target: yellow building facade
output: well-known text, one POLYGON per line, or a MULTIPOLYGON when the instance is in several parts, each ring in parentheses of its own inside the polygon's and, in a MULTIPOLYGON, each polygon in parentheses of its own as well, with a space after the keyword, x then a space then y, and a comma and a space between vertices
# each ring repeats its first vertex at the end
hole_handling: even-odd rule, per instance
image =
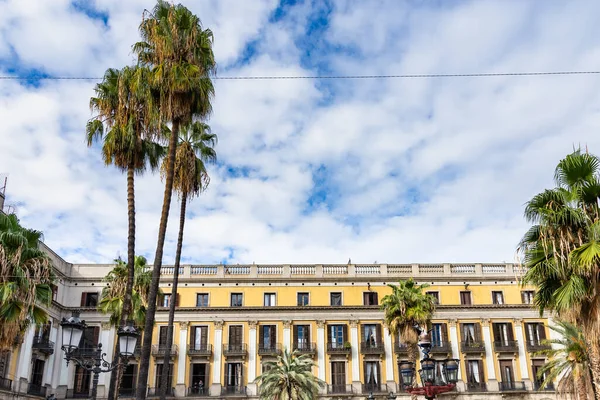
MULTIPOLYGON (((324 398, 386 396, 390 392, 407 397, 400 387, 399 362, 408 358, 406 348, 398 338, 392 336, 384 325, 379 303, 391 290, 388 285, 411 277, 420 284, 428 284, 426 291, 437 298, 438 304, 431 326, 432 356, 439 359, 456 358, 461 360, 456 394, 461 398, 503 398, 508 394, 525 398, 555 398, 553 387, 541 388, 537 371, 546 361, 534 353, 544 348, 543 339, 552 337, 551 318, 543 317, 532 307, 533 289, 521 286, 519 279, 524 271, 512 264, 384 264, 348 265, 185 265, 181 267, 178 296, 170 295, 173 267, 163 266, 160 285, 164 295, 159 298, 148 383, 150 397, 156 393, 161 374, 169 370, 170 394, 175 397, 258 397, 260 389, 253 381, 262 373, 265 362, 272 361, 286 348, 311 355, 315 362, 313 374, 328 383, 320 395, 324 398), (175 300, 177 307, 169 368, 163 367, 168 307, 175 300)), ((90 375, 72 365, 66 366, 60 348, 60 319, 77 310, 89 326, 84 339, 89 347, 101 342, 105 349, 113 349, 116 334, 104 315, 98 313, 95 306, 111 265, 72 265, 50 252, 54 258, 60 281, 51 310, 52 322, 43 332, 32 328, 13 352, 5 357, 0 372, 5 382, 10 380, 11 392, 28 393, 30 387, 59 398, 85 397, 90 393, 90 375), (53 341, 53 352, 45 351, 38 344, 53 341)), ((131 396, 135 392, 138 360, 136 356, 123 377, 121 397, 131 396)), ((99 396, 106 394, 110 375, 102 374, 99 385, 99 396)))

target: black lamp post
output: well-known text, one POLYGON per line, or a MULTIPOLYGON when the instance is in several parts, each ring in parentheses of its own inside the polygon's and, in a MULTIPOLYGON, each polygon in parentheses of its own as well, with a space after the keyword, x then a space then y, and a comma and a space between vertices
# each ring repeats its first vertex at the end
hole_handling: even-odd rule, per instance
POLYGON ((416 328, 419 333, 419 340, 418 345, 422 350, 424 356, 420 363, 422 368, 418 371, 421 379, 422 387, 415 386, 415 370, 414 363, 406 361, 400 363, 400 373, 403 386, 408 393, 418 395, 424 395, 426 399, 430 400, 435 398, 439 394, 448 392, 454 389, 458 380, 458 372, 459 360, 455 359, 436 360, 430 357, 431 343, 428 333, 417 327, 416 328), (436 373, 441 370, 441 377, 436 373))
POLYGON ((118 329, 117 334, 119 342, 119 359, 112 363, 105 360, 106 353, 102 353, 102 344, 99 343, 95 349, 90 352, 81 351, 79 344, 86 326, 85 321, 79 319, 79 312, 73 312, 73 314, 69 319, 63 318, 61 323, 62 329, 62 349, 65 353, 65 359, 67 364, 72 361, 81 367, 93 373, 93 381, 91 399, 96 400, 97 394, 97 387, 100 373, 110 372, 115 369, 120 365, 127 365, 129 357, 133 355, 139 335, 138 331, 133 326, 132 322, 128 321, 127 325, 118 329))

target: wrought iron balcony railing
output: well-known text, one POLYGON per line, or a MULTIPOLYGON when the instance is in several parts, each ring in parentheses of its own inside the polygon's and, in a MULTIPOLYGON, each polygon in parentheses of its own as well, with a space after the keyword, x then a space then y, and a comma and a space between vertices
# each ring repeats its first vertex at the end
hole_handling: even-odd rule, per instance
POLYGON ((223 347, 223 352, 225 356, 245 356, 247 353, 247 348, 246 344, 224 344, 223 347))
POLYGON ((461 344, 461 349, 463 353, 481 353, 485 352, 485 345, 483 341, 475 340, 471 340, 467 341, 462 341, 461 344))
POLYGON ((362 354, 383 354, 384 352, 384 344, 380 342, 364 341, 360 343, 360 350, 362 354))
POLYGON ((282 352, 280 343, 270 344, 261 343, 259 344, 258 353, 260 355, 278 355, 282 352))
POLYGON ((0 390, 11 391, 12 389, 12 380, 10 379, 0 377, 0 390))
POLYGON ((119 397, 127 398, 131 398, 136 396, 136 388, 134 387, 130 387, 128 388, 124 387, 120 387, 119 390, 119 397))
POLYGON ((542 382, 534 382, 534 390, 537 391, 555 391, 554 385, 551 383, 547 384, 549 385, 542 386, 542 382))
MULTIPOLYGON (((168 349, 166 345, 162 344, 154 344, 156 345, 152 345, 151 352, 153 356, 164 356, 168 351, 168 349)), ((178 347, 176 344, 172 344, 169 353, 171 357, 177 356, 178 352, 178 347)))
POLYGON ((524 391, 526 390, 525 385, 523 381, 501 381, 503 382, 499 382, 499 385, 500 391, 524 391))
POLYGON ((494 341, 494 350, 497 352, 517 352, 518 348, 517 341, 513 340, 511 341, 494 341))
POLYGON ((550 349, 551 347, 550 345, 541 340, 527 340, 526 343, 527 350, 530 352, 534 352, 544 350, 550 349))
POLYGON ((90 398, 90 390, 84 391, 76 391, 73 389, 68 389, 66 393, 66 398, 72 399, 83 398, 90 398))
POLYGON ((200 355, 208 356, 212 354, 212 345, 210 344, 202 343, 204 344, 199 344, 193 343, 195 344, 190 344, 190 346, 187 351, 189 356, 200 355))
POLYGON ((370 393, 376 394, 387 393, 388 389, 387 390, 387 385, 383 384, 369 383, 365 383, 363 384, 362 385, 362 393, 363 395, 367 395, 370 393))
POLYGON ((44 397, 45 399, 47 391, 47 387, 38 384, 30 383, 29 382, 27 389, 27 394, 34 396, 44 397))
POLYGON ((191 386, 193 387, 188 387, 187 393, 187 397, 200 397, 209 396, 209 390, 207 387, 191 386))
POLYGON ((353 392, 352 385, 342 384, 333 384, 327 386, 327 393, 330 394, 352 394, 353 392))
POLYGON ((443 341, 445 342, 437 341, 432 341, 431 344, 431 353, 450 353, 451 351, 451 345, 449 341, 443 341))
MULTIPOLYGON (((160 396, 161 390, 161 388, 157 387, 149 387, 147 396, 150 397, 156 397, 160 396)), ((170 388, 167 388, 166 396, 173 397, 174 397, 174 392, 175 392, 173 387, 168 387, 170 388)))
POLYGON ((331 354, 347 354, 351 353, 351 346, 350 346, 346 344, 341 344, 334 342, 328 342, 327 345, 327 352, 331 354))
POLYGON ((399 354, 407 354, 408 352, 408 347, 405 343, 401 343, 397 341, 395 342, 394 343, 394 353, 399 354))
POLYGON ((247 388, 246 386, 236 385, 227 385, 222 387, 221 391, 221 395, 224 396, 247 396, 247 388))
POLYGON ((474 392, 483 392, 487 391, 487 387, 486 383, 482 382, 468 382, 466 383, 467 389, 467 391, 474 392))
POLYGON ((316 343, 312 342, 313 343, 294 343, 294 350, 300 352, 298 353, 315 354, 316 352, 316 343))
POLYGON ((41 352, 49 355, 54 353, 54 349, 55 343, 49 340, 49 338, 44 336, 35 336, 33 339, 33 346, 32 344, 33 349, 36 349, 41 352))

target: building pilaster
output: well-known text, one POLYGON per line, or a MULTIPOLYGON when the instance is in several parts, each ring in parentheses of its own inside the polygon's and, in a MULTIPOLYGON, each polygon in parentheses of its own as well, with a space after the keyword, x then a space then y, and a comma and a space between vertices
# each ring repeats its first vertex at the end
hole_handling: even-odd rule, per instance
POLYGON ((249 335, 248 344, 249 348, 248 365, 248 388, 250 391, 249 395, 257 394, 257 388, 255 383, 253 383, 256 378, 257 374, 257 333, 257 329, 258 321, 249 321, 249 335))
POLYGON ((19 361, 17 375, 19 388, 17 389, 21 392, 27 392, 27 386, 31 374, 32 356, 32 352, 33 340, 35 333, 35 326, 30 326, 27 330, 22 344, 20 349, 19 356, 19 361))
POLYGON ((448 321, 449 327, 449 332, 452 355, 452 358, 459 360, 458 380, 456 386, 457 390, 462 392, 466 390, 465 384, 462 378, 462 370, 460 360, 459 346, 459 342, 457 328, 457 319, 451 319, 448 321))
POLYGON ((359 355, 359 335, 358 330, 359 324, 359 320, 350 320, 350 337, 351 347, 352 379, 352 383, 353 389, 359 393, 362 385, 360 378, 359 355))
POLYGON ((515 334, 517 341, 518 349, 519 365, 522 379, 524 383, 527 390, 531 390, 533 388, 532 383, 529 376, 529 369, 527 363, 526 351, 525 346, 525 338, 523 332, 523 318, 513 318, 515 329, 515 334))
POLYGON ((486 366, 487 386, 488 391, 496 392, 500 389, 496 377, 494 361, 493 344, 490 329, 490 318, 485 318, 481 320, 483 338, 484 340, 486 360, 486 366))
POLYGON ((286 350, 290 351, 291 343, 291 331, 292 321, 290 320, 284 320, 283 323, 283 349, 286 350))
POLYGON ((223 345, 222 341, 223 335, 223 328, 224 322, 221 320, 214 322, 215 333, 214 340, 213 372, 212 383, 210 389, 211 396, 221 396, 221 381, 222 361, 221 363, 223 345))
POLYGON ((57 320, 52 320, 51 328, 50 333, 49 340, 55 343, 54 352, 49 356, 45 366, 44 374, 42 384, 48 386, 53 387, 52 376, 54 368, 54 361, 56 357, 60 357, 60 353, 61 351, 60 346, 57 342, 57 320))
MULTIPOLYGON (((116 343, 114 341, 116 337, 116 329, 108 322, 103 322, 101 325, 101 332, 99 340, 99 343, 102 344, 102 350, 106 355, 105 359, 111 363, 116 343)), ((100 373, 99 378, 97 392, 97 396, 101 398, 106 397, 108 393, 108 389, 107 385, 110 381, 112 372, 107 373, 100 373)))
POLYGON ((188 328, 189 322, 187 321, 180 321, 179 324, 180 329, 179 332, 179 349, 177 363, 177 371, 176 392, 176 396, 180 397, 184 397, 186 395, 185 390, 185 381, 187 361, 188 328))
POLYGON ((317 350, 318 378, 324 381, 325 379, 325 351, 326 353, 325 344, 325 320, 317 320, 317 350))
POLYGON ((386 383, 388 387, 388 390, 393 392, 396 391, 396 382, 394 378, 394 357, 392 343, 392 337, 387 326, 384 326, 383 332, 383 336, 385 359, 386 383))

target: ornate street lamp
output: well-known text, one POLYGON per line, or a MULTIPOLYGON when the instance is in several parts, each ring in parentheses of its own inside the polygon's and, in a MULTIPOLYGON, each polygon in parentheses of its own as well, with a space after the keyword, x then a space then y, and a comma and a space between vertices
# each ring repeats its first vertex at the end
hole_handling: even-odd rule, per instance
POLYGON ((432 400, 439 394, 451 391, 455 388, 458 377, 458 372, 459 360, 453 359, 437 360, 430 357, 431 343, 428 333, 417 326, 416 328, 419 334, 419 339, 418 346, 422 349, 423 357, 420 362, 421 368, 418 372, 421 378, 422 387, 415 386, 415 368, 412 362, 405 361, 401 362, 399 368, 403 387, 407 393, 418 395, 424 395, 427 400, 432 400), (442 376, 437 375, 437 371, 441 371, 442 376))
POLYGON ((112 363, 105 360, 106 353, 102 353, 102 344, 98 344, 96 349, 89 352, 78 351, 80 342, 86 327, 85 321, 79 319, 79 312, 73 312, 73 315, 69 319, 63 318, 61 323, 62 331, 62 349, 65 353, 65 358, 67 365, 71 361, 84 369, 93 373, 93 381, 91 399, 96 400, 99 374, 112 371, 120 365, 127 365, 129 357, 133 355, 139 335, 138 331, 133 326, 132 321, 128 321, 126 326, 119 328, 117 332, 119 344, 119 359, 112 363))

